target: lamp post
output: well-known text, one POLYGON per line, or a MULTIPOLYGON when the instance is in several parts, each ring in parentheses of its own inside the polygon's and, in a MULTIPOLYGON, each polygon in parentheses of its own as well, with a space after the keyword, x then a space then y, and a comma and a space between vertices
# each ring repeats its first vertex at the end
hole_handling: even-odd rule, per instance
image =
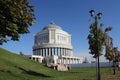
POLYGON ((99 56, 100 56, 99 53, 99 47, 98 34, 98 20, 100 20, 102 15, 102 13, 97 13, 99 14, 95 15, 94 16, 95 12, 94 10, 90 10, 89 12, 91 17, 95 20, 94 24, 97 24, 95 26, 95 30, 96 42, 95 41, 96 45, 96 51, 97 57, 96 55, 97 61, 97 80, 101 80, 100 73, 100 69, 99 56))

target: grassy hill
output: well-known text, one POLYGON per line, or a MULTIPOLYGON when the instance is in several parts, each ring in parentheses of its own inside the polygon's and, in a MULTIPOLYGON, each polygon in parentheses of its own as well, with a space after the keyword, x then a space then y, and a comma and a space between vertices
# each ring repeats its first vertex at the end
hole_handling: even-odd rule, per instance
MULTIPOLYGON (((1 48, 0 49, 0 80, 95 80, 95 76, 96 76, 95 72, 96 72, 94 68, 85 68, 79 69, 81 68, 76 69, 72 69, 72 70, 66 72, 62 72, 51 69, 44 66, 43 64, 36 62, 33 61, 16 54, 12 53, 1 48)), ((114 79, 114 80, 119 80, 120 78, 120 72, 119 70, 118 75, 115 76, 111 75, 110 69, 103 68, 102 70, 101 68, 102 80, 112 80, 114 79), (108 79, 111 78, 112 78, 112 79, 108 79), (113 78, 115 78, 117 79, 115 79, 113 78)))
POLYGON ((0 49, 0 80, 32 80, 33 77, 33 80, 43 80, 43 78, 48 78, 46 77, 50 78, 51 76, 52 75, 48 75, 50 74, 48 73, 52 71, 53 73, 53 70, 48 68, 41 64, 37 62, 32 61, 16 54, 12 53, 1 48, 0 49))

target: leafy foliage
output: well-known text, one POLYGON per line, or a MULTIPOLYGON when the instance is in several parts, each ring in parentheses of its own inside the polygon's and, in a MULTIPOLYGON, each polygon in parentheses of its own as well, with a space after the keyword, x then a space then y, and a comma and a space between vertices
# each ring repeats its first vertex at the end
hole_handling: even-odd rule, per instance
POLYGON ((110 61, 116 62, 120 61, 120 50, 119 52, 117 47, 113 47, 113 45, 109 38, 110 37, 107 38, 108 42, 106 42, 105 48, 106 46, 106 51, 105 55, 106 59, 108 59, 110 61))
POLYGON ((113 56, 113 61, 117 62, 120 61, 120 52, 119 52, 117 47, 114 47, 113 50, 113 54, 114 58, 113 56))
POLYGON ((106 47, 106 51, 105 55, 106 59, 109 59, 107 60, 112 61, 114 56, 113 57, 113 52, 112 47, 108 44, 106 44, 105 49, 106 47))
POLYGON ((15 41, 19 40, 20 36, 20 34, 21 34, 29 33, 28 27, 33 25, 34 23, 34 13, 33 15, 34 10, 33 6, 26 0, 0 0, 0 45, 4 44, 3 43, 8 41, 9 40, 15 40, 13 41, 17 40, 15 41))
POLYGON ((106 41, 107 38, 106 33, 112 29, 111 27, 106 28, 104 32, 102 28, 103 25, 100 24, 100 27, 98 27, 98 22, 96 21, 90 25, 90 34, 88 36, 89 44, 90 54, 92 54, 94 58, 98 58, 97 57, 102 55, 103 46, 105 45, 106 41))

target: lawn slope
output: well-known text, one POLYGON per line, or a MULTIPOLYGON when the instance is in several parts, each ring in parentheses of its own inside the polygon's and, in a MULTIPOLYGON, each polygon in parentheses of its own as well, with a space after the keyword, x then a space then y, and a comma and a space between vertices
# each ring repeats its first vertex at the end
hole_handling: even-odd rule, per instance
POLYGON ((54 70, 48 68, 41 64, 37 62, 32 61, 21 56, 10 52, 1 48, 0 49, 0 80, 43 80, 45 78, 49 78, 53 77, 48 73, 50 72, 54 72, 54 70))

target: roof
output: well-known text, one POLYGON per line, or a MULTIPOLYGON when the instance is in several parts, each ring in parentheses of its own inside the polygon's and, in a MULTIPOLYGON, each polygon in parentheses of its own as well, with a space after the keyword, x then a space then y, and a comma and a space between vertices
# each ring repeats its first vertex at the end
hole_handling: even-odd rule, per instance
POLYGON ((62 28, 54 23, 51 23, 49 24, 43 28, 43 30, 50 29, 50 28, 57 29, 61 29, 62 31, 62 28))

